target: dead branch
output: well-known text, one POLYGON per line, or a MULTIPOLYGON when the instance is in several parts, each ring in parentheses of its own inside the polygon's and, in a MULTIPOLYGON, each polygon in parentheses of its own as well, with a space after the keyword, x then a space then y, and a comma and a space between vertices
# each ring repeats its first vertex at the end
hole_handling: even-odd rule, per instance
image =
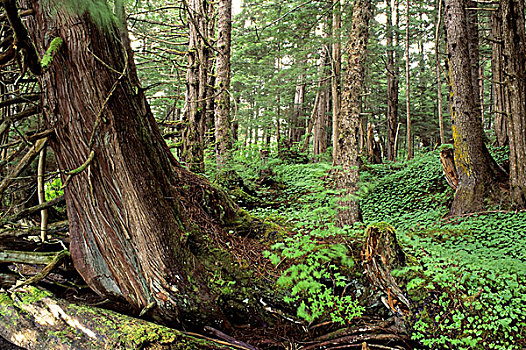
POLYGON ((63 203, 64 199, 64 194, 51 200, 35 206, 28 208, 23 209, 14 215, 8 217, 0 220, 0 227, 8 223, 15 222, 21 219, 41 210, 46 209, 59 204, 63 203))

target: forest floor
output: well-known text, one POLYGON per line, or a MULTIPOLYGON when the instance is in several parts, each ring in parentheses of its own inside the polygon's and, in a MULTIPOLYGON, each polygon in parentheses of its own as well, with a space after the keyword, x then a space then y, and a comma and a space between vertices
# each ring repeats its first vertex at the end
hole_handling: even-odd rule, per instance
MULTIPOLYGON (((454 192, 447 184, 442 173, 438 151, 417 155, 413 160, 375 165, 365 164, 362 170, 360 190, 356 197, 360 201, 364 222, 342 229, 334 226, 333 219, 338 207, 330 176, 331 164, 324 162, 300 164, 271 159, 258 163, 250 153, 239 154, 234 168, 252 188, 256 196, 274 205, 252 208, 252 214, 292 227, 294 234, 274 244, 265 255, 275 264, 284 267, 276 285, 287 293, 285 299, 296 311, 295 317, 311 329, 331 323, 333 328, 348 327, 366 315, 379 311, 378 305, 365 300, 365 294, 370 293, 358 278, 361 271, 359 254, 363 244, 365 227, 383 222, 393 226, 406 255, 406 265, 392 272, 413 303, 411 312, 406 321, 411 337, 421 348, 442 349, 526 349, 526 212, 507 211, 496 202, 487 212, 454 217, 447 216, 454 192), (259 186, 262 172, 268 186, 259 186), (346 260, 344 256, 352 256, 353 261, 346 260)), ((494 158, 505 164, 507 150, 493 149, 494 158)))
MULTIPOLYGON (((206 175, 228 187, 238 203, 256 217, 279 224, 288 230, 270 236, 271 242, 260 242, 264 247, 257 258, 252 251, 246 260, 273 267, 277 303, 282 308, 271 310, 274 305, 267 305, 280 324, 272 329, 243 329, 237 334, 245 343, 235 344, 229 341, 210 340, 206 348, 225 348, 250 349, 252 345, 262 349, 327 349, 360 348, 364 342, 371 349, 526 349, 526 212, 508 212, 497 204, 487 212, 457 217, 446 217, 453 193, 443 177, 438 151, 421 154, 412 160, 376 165, 365 164, 362 169, 360 190, 356 198, 360 202, 365 222, 342 228, 334 226, 334 216, 338 210, 338 193, 333 189, 330 163, 322 161, 314 163, 285 161, 278 159, 261 159, 258 149, 240 151, 235 155, 231 166, 236 180, 212 172, 206 175), (405 263, 392 272, 411 304, 411 310, 401 310, 391 296, 386 296, 369 286, 364 274, 363 255, 366 227, 393 227, 405 254, 405 263), (404 328, 409 334, 397 334, 404 328)), ((69 275, 70 287, 61 292, 55 287, 58 296, 91 304, 105 302, 86 292, 79 294, 77 287, 84 283, 76 277, 69 275)), ((177 339, 182 336, 192 338, 188 346, 208 340, 208 336, 199 338, 141 323, 140 329, 155 329, 156 339, 177 339)), ((58 274, 51 275, 42 283, 47 288, 67 282, 58 274)), ((152 339, 141 333, 141 336, 128 336, 131 343, 143 348, 152 339)), ((494 150, 496 158, 503 163, 506 151, 494 150)), ((223 289, 227 290, 231 281, 224 281, 223 289)), ((32 274, 29 267, 19 273, 32 274)), ((7 312, 0 301, 1 312, 7 312)), ((206 345, 193 345, 198 350, 206 345)))

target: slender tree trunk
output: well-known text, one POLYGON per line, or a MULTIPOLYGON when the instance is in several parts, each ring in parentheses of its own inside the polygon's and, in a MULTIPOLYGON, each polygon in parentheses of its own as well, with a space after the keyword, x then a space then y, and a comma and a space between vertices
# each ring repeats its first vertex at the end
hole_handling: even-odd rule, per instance
POLYGON ((39 77, 42 88, 46 123, 56 131, 51 143, 60 170, 67 172, 84 164, 84 170, 71 177, 65 190, 71 237, 70 251, 76 268, 93 290, 106 297, 126 300, 134 312, 147 311, 150 316, 168 323, 196 324, 211 323, 221 327, 225 326, 225 317, 217 303, 217 295, 209 288, 208 279, 217 261, 207 247, 212 239, 207 234, 222 232, 220 227, 237 216, 235 207, 222 192, 212 187, 204 179, 189 172, 176 162, 163 140, 138 80, 126 27, 114 25, 102 29, 93 23, 89 16, 72 14, 59 7, 53 10, 50 3, 33 0, 24 0, 21 5, 35 12, 27 21, 31 37, 42 56, 52 37, 58 36, 64 40, 65 48, 56 55, 49 70, 39 77))
POLYGON ((217 58, 215 54, 219 52, 215 40, 216 19, 218 15, 216 12, 216 1, 204 0, 204 5, 206 9, 206 15, 205 20, 207 29, 205 35, 205 52, 208 57, 206 72, 207 78, 205 89, 206 91, 205 96, 205 120, 204 143, 203 152, 205 148, 215 147, 215 100, 217 92, 216 89, 216 64, 217 58))
POLYGON ((186 96, 185 103, 186 107, 184 119, 186 124, 183 130, 183 142, 182 159, 191 171, 204 173, 204 155, 206 122, 207 100, 209 96, 209 92, 207 88, 210 52, 208 37, 204 37, 208 32, 208 9, 206 0, 188 0, 188 14, 187 18, 189 27, 188 66, 186 81, 186 96))
POLYGON ((316 93, 316 94, 311 114, 307 124, 307 135, 304 142, 302 149, 303 152, 306 152, 310 143, 311 138, 313 133, 314 125, 316 122, 318 107, 319 104, 321 91, 319 89, 316 93))
POLYGON ((320 155, 326 152, 327 148, 328 135, 327 132, 328 116, 330 109, 330 97, 331 91, 329 86, 328 86, 326 77, 330 74, 331 70, 329 68, 330 60, 328 47, 324 46, 321 54, 319 72, 320 82, 318 86, 319 91, 319 102, 318 100, 316 115, 313 128, 313 155, 315 156, 320 155))
MULTIPOLYGON (((37 189, 38 201, 41 206, 45 201, 45 175, 47 147, 44 145, 39 154, 39 157, 37 171, 37 189)), ((48 209, 46 208, 40 211, 41 218, 40 227, 40 233, 41 241, 44 242, 47 240, 48 222, 48 209)))
POLYGON ((459 177, 459 183, 451 209, 451 214, 459 214, 481 210, 485 208, 485 201, 497 188, 496 183, 500 174, 496 165, 485 145, 479 106, 475 97, 478 93, 478 84, 474 85, 472 62, 469 43, 471 35, 468 24, 470 17, 466 10, 467 0, 446 0, 445 15, 446 19, 449 55, 450 73, 449 78, 453 93, 452 116, 452 123, 455 153, 455 162, 459 177))
POLYGON ((230 77, 231 71, 230 67, 231 47, 232 9, 232 0, 218 0, 218 28, 216 70, 216 86, 217 96, 215 102, 215 136, 216 160, 218 168, 223 168, 228 158, 229 152, 232 147, 232 129, 230 117, 230 77))
POLYGON ((406 35, 405 39, 406 49, 405 55, 406 61, 406 131, 407 153, 407 159, 411 159, 413 154, 412 145, 411 107, 410 94, 410 30, 410 0, 407 0, 406 5, 406 35))
POLYGON ((510 147, 510 186, 513 203, 516 207, 524 208, 526 204, 526 47, 525 18, 525 7, 524 0, 507 0, 500 2, 500 9, 503 26, 502 28, 504 45, 503 55, 504 59, 505 82, 509 95, 509 114, 508 135, 510 147))
POLYGON ((508 133, 508 105, 508 92, 506 88, 504 70, 503 43, 502 20, 500 11, 494 11, 491 16, 491 30, 493 42, 492 43, 492 61, 491 59, 492 75, 493 107, 494 111, 494 127, 497 146, 505 146, 509 144, 508 133))
POLYGON ((305 78, 305 74, 301 74, 298 78, 299 81, 295 91, 294 98, 294 103, 291 121, 291 126, 289 130, 289 141, 290 145, 293 145, 299 143, 304 135, 305 131, 305 123, 304 108, 306 87, 305 78))
POLYGON ((372 17, 372 6, 370 0, 356 0, 353 7, 352 22, 348 47, 348 62, 342 94, 342 106, 341 117, 338 124, 340 135, 338 149, 338 163, 342 169, 337 174, 337 187, 343 191, 343 199, 341 203, 344 208, 340 210, 337 216, 338 225, 349 225, 360 219, 359 203, 348 196, 356 192, 359 178, 358 159, 358 131, 360 119, 361 95, 363 91, 364 73, 364 66, 367 50, 367 44, 369 33, 369 22, 372 17))
POLYGON ((387 159, 391 161, 396 161, 395 148, 395 137, 398 120, 398 105, 399 101, 398 92, 398 70, 395 59, 395 52, 393 42, 393 8, 391 0, 386 0, 387 18, 386 26, 387 62, 387 131, 386 154, 387 159))
POLYGON ((337 151, 339 134, 338 133, 338 119, 340 118, 341 108, 341 33, 340 35, 341 27, 341 0, 334 0, 333 14, 332 35, 333 42, 332 47, 332 78, 331 83, 332 105, 332 142, 333 152, 332 157, 333 161, 333 165, 336 165, 338 150, 337 151))
POLYGON ((443 109, 442 102, 443 98, 442 93, 442 88, 440 55, 440 29, 442 21, 442 10, 443 0, 437 0, 438 6, 435 37, 435 71, 437 83, 437 104, 438 116, 440 135, 440 144, 446 144, 443 116, 443 109))

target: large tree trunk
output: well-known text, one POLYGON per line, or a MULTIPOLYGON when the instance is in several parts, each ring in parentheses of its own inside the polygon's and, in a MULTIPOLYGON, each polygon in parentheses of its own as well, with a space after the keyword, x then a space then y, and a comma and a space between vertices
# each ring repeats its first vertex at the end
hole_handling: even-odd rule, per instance
POLYGON ((231 46, 232 10, 232 0, 220 0, 218 3, 218 32, 217 47, 218 53, 217 60, 216 73, 217 95, 215 103, 215 131, 216 159, 218 167, 224 167, 229 153, 232 147, 232 130, 230 118, 230 68, 231 46))
POLYGON ((500 9, 503 26, 504 52, 504 70, 506 74, 505 82, 509 95, 509 116, 508 134, 510 146, 510 185, 512 200, 515 206, 523 208, 526 206, 526 48, 525 19, 524 0, 507 0, 500 2, 500 9))
POLYGON ((459 174, 459 183, 451 210, 451 214, 459 214, 481 210, 485 208, 485 201, 497 188, 496 183, 500 174, 497 166, 485 146, 479 105, 476 104, 478 92, 478 85, 474 86, 472 59, 469 42, 471 34, 468 23, 470 19, 466 9, 467 5, 467 0, 446 0, 445 14, 446 18, 450 71, 450 83, 454 93, 451 113, 455 153, 455 161, 457 170, 459 174))
POLYGON ((359 177, 358 160, 358 136, 360 119, 361 95, 363 91, 364 73, 364 66, 367 50, 367 43, 369 35, 369 22, 372 17, 372 8, 370 0, 355 0, 353 9, 352 22, 348 47, 348 64, 342 94, 342 106, 341 117, 338 124, 339 131, 338 160, 337 164, 343 168, 337 174, 337 187, 343 191, 342 207, 337 216, 337 220, 340 225, 351 224, 360 219, 360 212, 358 202, 350 197, 357 189, 359 177))
POLYGON ((169 323, 195 323, 214 322, 222 326, 223 315, 207 282, 207 262, 213 258, 204 241, 212 239, 209 235, 219 231, 218 226, 236 218, 236 209, 221 192, 211 187, 206 181, 184 169, 171 155, 162 138, 138 80, 125 26, 112 25, 103 29, 94 24, 88 15, 72 14, 59 7, 51 10, 49 1, 23 0, 23 6, 34 9, 34 15, 28 19, 29 32, 41 55, 55 35, 64 39, 66 47, 58 53, 48 71, 39 78, 42 88, 45 119, 56 135, 51 141, 60 170, 65 171, 78 168, 94 155, 83 171, 71 178, 65 190, 70 227, 72 257, 76 268, 91 288, 100 295, 127 300, 134 311, 150 309, 149 315, 169 323))

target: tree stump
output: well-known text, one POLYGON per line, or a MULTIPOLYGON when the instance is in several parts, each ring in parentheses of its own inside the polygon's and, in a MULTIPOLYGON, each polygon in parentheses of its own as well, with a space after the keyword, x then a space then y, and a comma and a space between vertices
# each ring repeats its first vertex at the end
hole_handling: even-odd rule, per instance
POLYGON ((384 294, 382 301, 395 315, 406 316, 410 313, 411 306, 410 302, 405 296, 391 273, 391 269, 405 265, 405 256, 397 240, 395 231, 393 227, 385 223, 379 223, 381 224, 371 225, 366 229, 366 241, 362 253, 363 264, 365 268, 366 275, 374 286, 384 294))

